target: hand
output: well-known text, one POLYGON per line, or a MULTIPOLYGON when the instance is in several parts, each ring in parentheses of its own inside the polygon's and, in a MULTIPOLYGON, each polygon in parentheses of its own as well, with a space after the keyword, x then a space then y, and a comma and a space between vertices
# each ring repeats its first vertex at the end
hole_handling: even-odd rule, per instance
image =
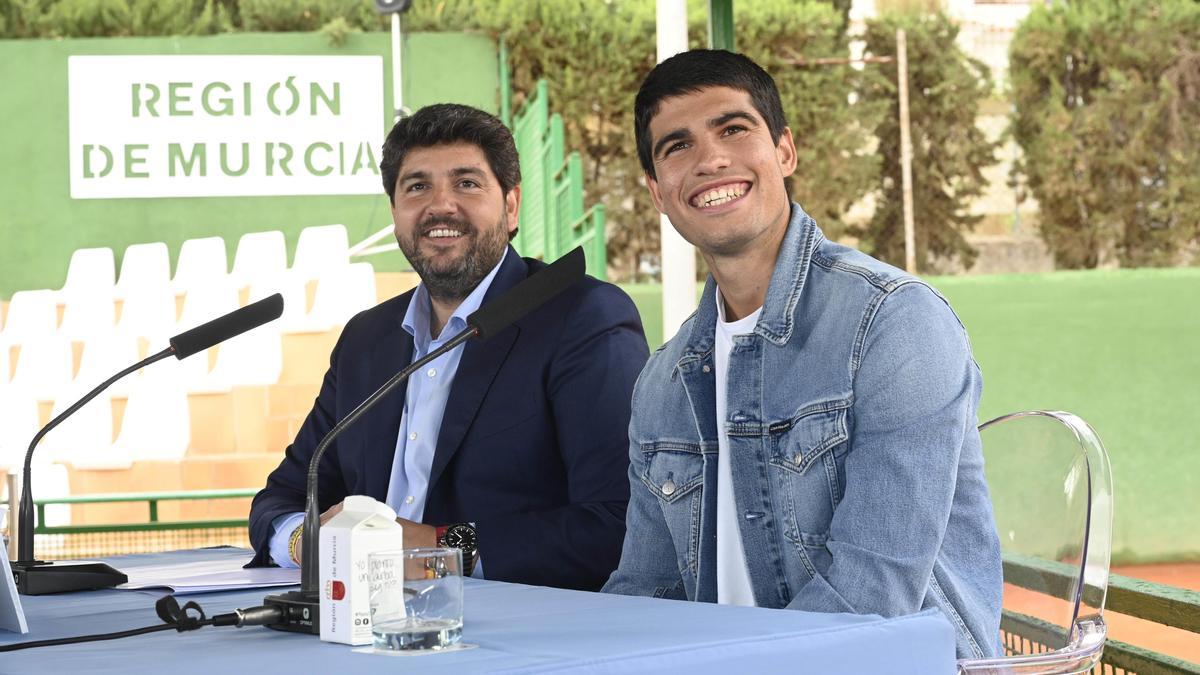
MULTIPOLYGON (((326 524, 330 519, 338 514, 343 508, 342 503, 338 503, 325 511, 320 517, 320 526, 326 524)), ((295 548, 294 560, 297 565, 301 564, 302 554, 302 546, 298 544, 295 548)), ((303 526, 301 525, 296 527, 299 529, 303 526)))
POLYGON ((437 546, 437 535, 435 526, 418 523, 398 517, 395 521, 403 527, 403 548, 407 549, 414 548, 428 548, 437 546))

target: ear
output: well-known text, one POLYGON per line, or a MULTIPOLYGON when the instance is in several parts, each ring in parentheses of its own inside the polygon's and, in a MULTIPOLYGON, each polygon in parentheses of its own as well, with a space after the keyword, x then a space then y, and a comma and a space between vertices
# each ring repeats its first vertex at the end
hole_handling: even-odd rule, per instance
POLYGON ((646 183, 652 200, 656 208, 660 213, 664 213, 662 198, 657 181, 650 174, 646 173, 645 176, 646 183))
POLYGON ((781 135, 776 148, 777 156, 783 176, 786 177, 794 173, 797 166, 797 153, 790 128, 785 127, 781 135))
POLYGON ((518 229, 519 225, 519 215, 521 200, 521 188, 519 185, 512 188, 505 197, 505 210, 507 218, 508 227, 508 231, 510 235, 518 229))

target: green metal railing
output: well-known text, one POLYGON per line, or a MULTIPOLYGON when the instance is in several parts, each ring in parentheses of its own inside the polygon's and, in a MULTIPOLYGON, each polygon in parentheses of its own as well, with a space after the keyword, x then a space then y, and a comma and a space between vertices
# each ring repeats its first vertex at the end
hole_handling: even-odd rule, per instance
POLYGON ((566 154, 564 125, 560 114, 550 114, 548 84, 545 80, 539 82, 535 92, 515 114, 511 125, 520 157, 522 177, 522 200, 518 233, 512 244, 524 256, 553 260, 577 246, 584 246, 588 274, 606 280, 605 213, 602 204, 585 209, 584 194, 583 162, 578 152, 566 154))
MULTIPOLYGON (((1200 634, 1200 592, 1113 574, 1109 578, 1105 610, 1200 634)), ((1105 675, 1200 675, 1200 665, 1109 638, 1105 644, 1102 660, 1092 672, 1105 675)), ((1004 556, 1004 578, 1007 583, 1059 598, 1069 598, 1075 581, 1071 565, 1015 556, 1004 556)), ((1033 654, 1061 648, 1065 641, 1064 628, 1033 617, 1005 609, 1001 621, 1001 633, 1008 654, 1033 654)), ((1095 607, 1098 599, 1093 589, 1086 589, 1084 602, 1095 607)))
MULTIPOLYGON (((35 498, 36 524, 34 528, 35 557, 48 560, 93 557, 129 553, 149 552, 220 545, 248 546, 247 517, 191 520, 161 520, 160 504, 164 502, 211 501, 252 498, 259 490, 248 488, 194 491, 97 494, 65 497, 35 498), (142 503, 146 505, 146 519, 138 522, 107 523, 80 525, 49 525, 47 509, 57 506, 97 505, 116 503, 142 503)), ((8 522, 14 523, 16 514, 12 513, 8 522)))

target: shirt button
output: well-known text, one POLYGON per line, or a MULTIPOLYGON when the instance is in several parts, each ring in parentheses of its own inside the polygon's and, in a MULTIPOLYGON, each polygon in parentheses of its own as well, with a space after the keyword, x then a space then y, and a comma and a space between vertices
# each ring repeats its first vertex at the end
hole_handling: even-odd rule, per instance
POLYGON ((676 490, 676 484, 671 480, 667 480, 662 486, 661 490, 664 495, 669 496, 673 494, 676 490))
POLYGON ((436 376, 437 372, 438 371, 434 368, 430 368, 427 372, 428 377, 432 378, 436 376))
POLYGON ((416 440, 418 436, 416 432, 411 432, 409 435, 409 439, 414 441, 416 440))
POLYGON ((705 364, 704 366, 703 364, 702 370, 704 373, 708 373, 712 370, 711 369, 709 365, 705 364))
POLYGON ((412 504, 414 500, 413 496, 410 495, 405 498, 405 503, 408 504, 412 504))

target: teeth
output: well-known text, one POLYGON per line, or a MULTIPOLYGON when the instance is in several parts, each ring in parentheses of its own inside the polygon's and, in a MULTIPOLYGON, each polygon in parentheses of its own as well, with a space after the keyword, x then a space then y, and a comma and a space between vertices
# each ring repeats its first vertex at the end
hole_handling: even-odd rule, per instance
POLYGON ((427 236, 434 238, 458 237, 461 233, 455 230, 440 228, 431 231, 427 236))
POLYGON ((727 203, 744 195, 746 191, 746 184, 741 184, 723 186, 703 193, 695 198, 693 201, 695 205, 703 208, 721 205, 727 203))

